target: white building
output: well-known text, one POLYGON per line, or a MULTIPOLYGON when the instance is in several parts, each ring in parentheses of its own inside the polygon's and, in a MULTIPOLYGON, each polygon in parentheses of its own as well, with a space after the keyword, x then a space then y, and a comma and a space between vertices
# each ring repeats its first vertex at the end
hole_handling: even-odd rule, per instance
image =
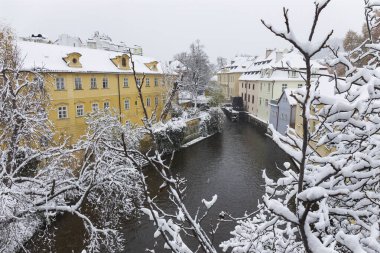
MULTIPOLYGON (((306 82, 299 72, 306 71, 306 66, 302 56, 294 50, 275 50, 267 49, 265 56, 257 57, 252 65, 243 73, 239 79, 239 94, 243 99, 246 110, 254 117, 265 123, 268 123, 270 108, 269 103, 270 101, 279 99, 283 91, 287 88, 301 88, 306 82)), ((316 61, 312 61, 313 72, 327 72, 327 67, 323 66, 316 61)))
POLYGON ((66 34, 60 34, 58 38, 54 43, 55 44, 65 46, 77 47, 81 47, 84 46, 82 40, 78 37, 73 36, 66 34))
POLYGON ((224 95, 226 99, 230 99, 233 97, 239 96, 239 79, 243 73, 247 71, 247 70, 253 63, 256 57, 248 56, 238 56, 233 58, 230 62, 217 73, 218 83, 221 87, 224 95))

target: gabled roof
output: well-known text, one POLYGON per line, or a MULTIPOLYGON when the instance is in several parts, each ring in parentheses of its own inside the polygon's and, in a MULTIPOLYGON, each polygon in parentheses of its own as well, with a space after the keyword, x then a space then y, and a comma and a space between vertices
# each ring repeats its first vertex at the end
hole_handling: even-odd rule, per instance
MULTIPOLYGON (((61 45, 37 43, 34 42, 18 41, 17 45, 20 51, 23 61, 23 70, 36 70, 48 72, 73 72, 77 73, 82 72, 105 73, 132 73, 132 70, 123 70, 118 68, 111 60, 117 56, 124 54, 120 52, 110 51, 80 47, 61 46, 61 45), (64 59, 66 56, 74 52, 81 54, 80 62, 82 66, 81 68, 73 68, 68 66, 64 59)), ((149 69, 146 64, 156 61, 156 59, 137 55, 133 55, 133 60, 135 64, 135 68, 137 73, 153 74, 162 73, 162 68, 159 62, 156 71, 149 69)))
POLYGON ((256 58, 257 57, 249 56, 236 56, 230 61, 228 65, 221 69, 218 73, 241 73, 247 71, 247 70, 253 63, 256 58))
MULTIPOLYGON (((292 68, 301 70, 306 69, 306 65, 303 59, 303 56, 294 50, 289 52, 290 51, 286 50, 273 50, 267 57, 263 56, 257 57, 252 65, 241 76, 238 80, 245 81, 252 81, 259 80, 266 81, 281 80, 285 80, 289 78, 286 69, 292 68), (276 68, 284 68, 284 70, 273 70, 276 68), (262 74, 264 70, 264 75, 262 74)), ((326 67, 320 64, 316 61, 312 61, 312 67, 316 69, 327 69, 326 67)), ((298 81, 303 81, 302 77, 299 76, 298 78, 291 78, 291 80, 298 81)))
POLYGON ((296 89, 285 89, 282 95, 279 100, 282 100, 280 99, 284 96, 286 96, 288 103, 292 106, 297 105, 297 103, 296 99, 292 96, 291 97, 292 92, 296 89))

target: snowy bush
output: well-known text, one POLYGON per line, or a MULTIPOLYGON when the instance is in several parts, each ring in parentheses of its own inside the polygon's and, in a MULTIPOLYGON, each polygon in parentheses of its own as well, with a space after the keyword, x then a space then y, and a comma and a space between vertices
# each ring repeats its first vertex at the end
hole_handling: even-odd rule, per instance
POLYGON ((184 119, 180 118, 175 118, 165 123, 165 124, 161 122, 156 125, 154 129, 154 133, 158 146, 158 150, 159 150, 165 153, 170 153, 175 150, 178 150, 181 146, 185 136, 185 132, 186 124, 184 119))

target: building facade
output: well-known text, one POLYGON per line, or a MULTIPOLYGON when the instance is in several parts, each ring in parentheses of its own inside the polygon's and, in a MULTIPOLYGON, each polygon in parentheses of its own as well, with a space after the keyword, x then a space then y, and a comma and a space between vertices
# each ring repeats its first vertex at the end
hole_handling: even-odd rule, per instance
POLYGON ((269 124, 272 124, 273 126, 279 133, 284 134, 286 133, 288 127, 295 129, 295 125, 296 111, 297 101, 291 96, 292 90, 286 88, 281 96, 278 100, 271 100, 270 104, 270 109, 269 124))
POLYGON ((239 79, 242 74, 253 64, 255 57, 249 56, 239 56, 230 61, 229 65, 226 66, 220 70, 217 74, 217 83, 221 86, 224 96, 226 100, 230 100, 234 97, 240 96, 239 89, 239 79))
POLYGON ((30 42, 18 42, 18 46, 24 58, 23 70, 36 71, 43 75, 45 86, 51 98, 49 113, 49 118, 54 124, 58 135, 70 136, 73 142, 86 132, 85 116, 92 112, 100 110, 112 110, 119 114, 122 123, 142 124, 143 112, 130 62, 133 60, 137 74, 137 82, 141 83, 144 77, 143 89, 144 102, 150 116, 156 107, 159 114, 163 105, 163 91, 161 83, 163 74, 160 63, 154 59, 135 55, 130 59, 130 55, 118 52, 94 49, 63 46, 30 42))
MULTIPOLYGON (((285 49, 286 50, 267 50, 265 56, 257 57, 251 66, 243 73, 239 79, 239 93, 243 98, 247 112, 262 121, 268 123, 269 119, 270 108, 269 104, 271 100, 275 100, 279 99, 285 89, 289 88, 293 89, 302 87, 305 83, 304 79, 299 72, 305 71, 306 67, 302 56, 296 52, 285 49)), ((327 68, 314 61, 313 63, 313 71, 318 72, 327 71, 327 68)))

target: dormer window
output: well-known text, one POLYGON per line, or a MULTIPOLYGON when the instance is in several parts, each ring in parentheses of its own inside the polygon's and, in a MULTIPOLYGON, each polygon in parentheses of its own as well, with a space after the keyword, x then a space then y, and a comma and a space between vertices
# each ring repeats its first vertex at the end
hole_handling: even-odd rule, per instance
POLYGON ((81 68, 82 66, 80 62, 80 57, 82 56, 81 54, 76 52, 72 52, 72 53, 67 54, 67 56, 63 58, 63 59, 69 67, 77 68, 81 68))
POLYGON ((157 67, 158 63, 157 61, 152 61, 154 62, 145 63, 146 66, 152 71, 158 71, 157 67))
POLYGON ((113 58, 111 58, 111 60, 116 67, 120 69, 126 70, 130 70, 129 61, 129 56, 126 54, 121 54, 123 55, 118 55, 113 58))

